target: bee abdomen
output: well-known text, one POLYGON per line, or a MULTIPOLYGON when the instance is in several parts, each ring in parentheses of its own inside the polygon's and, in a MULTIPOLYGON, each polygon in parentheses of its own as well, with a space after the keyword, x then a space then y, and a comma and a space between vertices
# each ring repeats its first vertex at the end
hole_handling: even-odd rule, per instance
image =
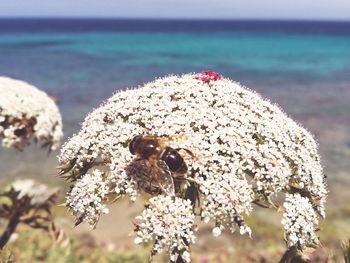
POLYGON ((162 153, 161 154, 160 159, 164 161, 168 166, 170 171, 176 173, 186 173, 187 171, 187 166, 182 156, 174 149, 170 147, 166 147, 162 153))
POLYGON ((135 159, 125 168, 127 176, 134 180, 139 188, 146 192, 153 195, 161 193, 161 189, 156 185, 152 182, 152 178, 150 176, 150 170, 147 164, 147 160, 139 159, 135 159))

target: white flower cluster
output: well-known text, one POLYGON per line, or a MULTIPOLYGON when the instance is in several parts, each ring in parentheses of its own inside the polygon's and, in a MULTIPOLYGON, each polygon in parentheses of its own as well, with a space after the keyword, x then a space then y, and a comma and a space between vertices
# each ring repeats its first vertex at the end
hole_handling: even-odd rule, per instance
MULTIPOLYGON (((293 121, 276 106, 265 100, 256 93, 231 80, 219 77, 202 80, 198 75, 189 74, 181 76, 168 76, 134 89, 119 92, 87 116, 80 131, 63 146, 59 160, 62 167, 67 167, 66 174, 74 183, 90 169, 102 161, 109 170, 109 179, 112 183, 110 189, 120 195, 129 194, 134 199, 139 191, 135 182, 126 174, 125 169, 135 157, 129 152, 128 145, 133 136, 141 134, 170 138, 169 145, 174 148, 184 148, 190 150, 196 157, 186 160, 188 168, 187 177, 198 184, 201 202, 202 218, 211 219, 216 223, 213 233, 218 235, 223 227, 233 228, 238 225, 241 233, 250 233, 249 227, 244 223, 243 216, 251 212, 253 203, 265 203, 280 192, 295 192, 306 193, 314 209, 324 216, 324 203, 327 195, 327 191, 316 143, 310 133, 293 121)), ((86 218, 90 213, 84 213, 86 218)))
POLYGON ((5 77, 0 77, 0 138, 4 147, 13 147, 21 150, 28 145, 31 139, 38 142, 44 146, 48 146, 52 150, 57 148, 59 141, 62 137, 62 122, 60 113, 55 103, 47 94, 33 86, 25 82, 5 77))
POLYGON ((26 196, 30 197, 30 201, 31 205, 35 206, 39 206, 46 202, 54 193, 58 192, 58 188, 51 188, 44 184, 38 183, 31 179, 18 179, 11 184, 11 186, 15 191, 19 193, 17 198, 20 199, 26 196))
POLYGON ((141 215, 135 218, 135 231, 137 236, 135 239, 135 243, 147 243, 154 241, 152 252, 152 256, 159 253, 166 249, 170 250, 170 261, 175 263, 180 256, 184 262, 190 262, 189 245, 195 242, 194 227, 195 229, 194 222, 195 217, 192 211, 192 206, 190 201, 177 197, 165 196, 161 195, 156 197, 151 198, 146 208, 141 215))
POLYGON ((70 208, 77 219, 77 224, 82 223, 80 222, 85 221, 90 224, 91 228, 95 226, 101 214, 108 214, 108 209, 106 205, 102 204, 102 200, 105 198, 109 191, 109 187, 104 178, 104 174, 96 169, 92 171, 92 174, 86 174, 80 179, 76 183, 73 188, 69 191, 67 195, 66 206, 70 208))
POLYGON ((318 239, 315 233, 317 229, 318 221, 318 217, 313 207, 308 198, 304 197, 297 193, 298 194, 286 194, 286 199, 284 205, 285 212, 283 214, 282 223, 284 227, 286 235, 286 240, 289 246, 297 246, 302 248, 309 244, 318 244, 318 239))
POLYGON ((233 233, 235 229, 233 227, 237 224, 239 225, 241 235, 246 233, 250 235, 251 231, 249 227, 247 227, 241 219, 240 215, 245 214, 249 214, 252 210, 252 203, 254 200, 254 194, 252 188, 245 179, 240 179, 230 174, 222 174, 214 178, 202 179, 200 189, 203 194, 202 215, 204 222, 209 222, 210 218, 216 220, 216 228, 213 229, 214 236, 220 235, 226 224, 233 233))

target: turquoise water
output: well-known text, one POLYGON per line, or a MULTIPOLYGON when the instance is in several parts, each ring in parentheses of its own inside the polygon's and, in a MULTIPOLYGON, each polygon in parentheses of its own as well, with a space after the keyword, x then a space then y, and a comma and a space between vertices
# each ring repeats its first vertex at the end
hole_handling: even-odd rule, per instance
POLYGON ((67 33, 2 34, 0 38, 0 74, 26 80, 59 97, 64 112, 69 113, 66 121, 68 125, 79 122, 87 111, 98 104, 105 98, 110 96, 115 90, 139 84, 157 77, 173 73, 182 73, 212 69, 226 76, 253 87, 264 87, 282 89, 305 88, 320 85, 338 85, 342 83, 350 83, 350 36, 314 35, 300 34, 232 32, 196 34, 190 33, 149 33, 141 32, 135 33, 116 32, 112 33, 100 32, 67 33), (72 113, 74 107, 79 110, 72 113))
MULTIPOLYGON (((250 74, 251 78, 259 77, 254 75, 267 74, 264 78, 268 79, 272 75, 278 74, 282 77, 288 75, 292 78, 300 76, 310 81, 332 78, 337 76, 348 80, 350 64, 350 36, 298 35, 288 35, 280 33, 259 34, 253 33, 225 33, 195 34, 136 33, 82 33, 78 34, 36 34, 2 35, 0 39, 0 50, 3 57, 1 62, 9 62, 9 60, 18 60, 17 71, 23 62, 31 65, 31 59, 36 59, 38 63, 47 64, 46 71, 41 73, 49 75, 51 70, 67 71, 65 76, 73 80, 92 78, 91 74, 104 70, 103 75, 112 75, 119 71, 126 72, 134 69, 133 74, 153 77, 152 73, 161 73, 182 72, 212 68, 230 76, 245 76, 250 74), (141 71, 142 67, 148 67, 150 74, 141 71), (79 68, 82 63, 86 67, 79 68), (110 68, 108 73, 105 67, 110 68), (67 61, 68 57, 72 61, 67 61)), ((12 69, 3 65, 0 69, 1 73, 6 73, 12 69)), ((20 73, 26 73, 24 69, 20 73)), ((62 78, 58 74, 57 79, 62 78)), ((35 67, 40 68, 40 64, 35 67)))

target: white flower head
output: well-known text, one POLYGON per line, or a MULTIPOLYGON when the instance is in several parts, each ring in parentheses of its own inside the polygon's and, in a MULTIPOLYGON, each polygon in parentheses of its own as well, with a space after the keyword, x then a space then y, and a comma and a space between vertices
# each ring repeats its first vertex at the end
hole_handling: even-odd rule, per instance
POLYGON ((91 227, 95 226, 101 214, 108 214, 109 212, 106 206, 103 202, 108 194, 109 190, 108 181, 104 177, 104 173, 96 169, 92 171, 92 174, 85 174, 74 186, 67 194, 66 206, 69 207, 77 219, 77 225, 83 221, 89 223, 91 227))
POLYGON ((307 197, 303 197, 298 193, 295 194, 286 194, 286 199, 284 205, 285 212, 283 214, 282 223, 284 227, 286 235, 286 240, 289 246, 294 246, 296 245, 302 248, 309 244, 318 244, 318 239, 315 232, 316 232, 318 223, 318 218, 317 214, 312 205, 307 197))
POLYGON ((2 139, 2 146, 7 147, 13 147, 22 150, 32 140, 39 142, 42 146, 47 146, 52 150, 56 149, 63 135, 62 130, 62 122, 60 113, 54 101, 47 94, 33 86, 25 82, 5 77, 0 77, 0 139, 2 139))
POLYGON ((49 200, 53 195, 57 195, 59 191, 57 188, 51 188, 44 184, 33 181, 35 180, 29 179, 19 179, 15 181, 10 185, 14 191, 18 192, 18 194, 17 198, 20 199, 27 197, 30 198, 30 204, 33 206, 39 206, 43 204, 49 200))
POLYGON ((243 226, 244 222, 237 221, 241 220, 240 215, 243 214, 249 214, 252 210, 252 203, 254 199, 254 194, 251 185, 244 179, 239 179, 231 174, 223 174, 215 177, 203 179, 201 183, 201 191, 203 192, 202 217, 215 220, 217 225, 213 230, 213 235, 216 236, 220 235, 223 226, 228 226, 233 233, 236 225, 243 226))
MULTIPOLYGON (((300 126, 274 105, 238 83, 222 77, 212 72, 197 75, 191 74, 161 78, 137 88, 119 92, 87 116, 80 131, 63 146, 59 159, 63 171, 72 182, 79 181, 89 170, 102 162, 107 170, 111 189, 116 195, 129 195, 133 200, 146 188, 125 170, 135 158, 129 149, 129 142, 136 135, 149 135, 161 138, 171 138, 167 146, 177 149, 186 149, 192 152, 193 156, 185 159, 188 169, 183 175, 185 183, 175 188, 175 197, 156 197, 141 218, 144 224, 139 227, 146 232, 140 232, 135 240, 136 243, 154 241, 157 252, 170 245, 169 252, 178 251, 168 243, 158 243, 155 233, 162 234, 156 226, 148 223, 169 219, 164 217, 152 217, 156 211, 167 212, 167 206, 180 206, 184 214, 188 206, 180 200, 188 198, 186 190, 196 188, 198 195, 191 199, 192 205, 197 206, 196 197, 201 200, 200 215, 204 222, 215 222, 214 235, 219 235, 219 230, 227 228, 233 231, 238 227, 239 233, 251 235, 251 230, 245 223, 244 218, 253 211, 252 203, 264 202, 281 192, 302 192, 308 194, 313 209, 323 215, 327 191, 316 143, 310 133, 300 126)), ((187 216, 192 219, 193 213, 188 212, 187 216)), ((172 174, 175 182, 178 175, 172 174)), ((147 177, 146 168, 142 176, 147 177)), ((185 215, 183 224, 187 225, 185 215)), ((176 258, 177 254, 172 253, 172 257, 176 258)))
POLYGON ((189 245, 195 242, 194 227, 194 219, 195 217, 192 211, 192 206, 190 201, 181 198, 161 195, 150 199, 148 204, 142 214, 136 218, 135 225, 136 229, 135 230, 137 236, 135 239, 135 243, 147 243, 151 241, 154 242, 152 253, 153 255, 161 252, 165 249, 169 250, 171 255, 170 257, 173 258, 172 262, 175 262, 178 257, 180 257, 186 262, 190 262, 189 245))

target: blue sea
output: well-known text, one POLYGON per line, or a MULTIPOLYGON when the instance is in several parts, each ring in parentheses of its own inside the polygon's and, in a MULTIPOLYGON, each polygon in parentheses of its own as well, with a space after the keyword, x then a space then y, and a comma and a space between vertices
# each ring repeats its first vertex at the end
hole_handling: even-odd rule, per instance
MULTIPOLYGON (((59 99, 59 106, 63 115, 65 128, 64 132, 67 137, 78 131, 79 125, 86 114, 117 90, 138 85, 158 77, 174 73, 178 74, 211 69, 258 91, 283 107, 288 113, 314 132, 319 141, 325 145, 321 150, 325 156, 326 162, 332 164, 332 153, 344 144, 350 146, 350 139, 347 134, 333 149, 325 131, 337 129, 348 132, 350 120, 350 22, 294 21, 270 21, 158 20, 79 19, 0 19, 0 74, 24 80, 37 86, 59 99)), ((10 175, 25 171, 36 174, 38 163, 50 167, 56 162, 52 156, 43 164, 41 155, 5 153, 1 152, 1 158, 6 161, 17 160, 32 161, 29 169, 28 164, 10 169, 10 175)), ((341 152, 340 159, 348 157, 341 152)), ((5 164, 0 164, 3 170, 5 164)))

